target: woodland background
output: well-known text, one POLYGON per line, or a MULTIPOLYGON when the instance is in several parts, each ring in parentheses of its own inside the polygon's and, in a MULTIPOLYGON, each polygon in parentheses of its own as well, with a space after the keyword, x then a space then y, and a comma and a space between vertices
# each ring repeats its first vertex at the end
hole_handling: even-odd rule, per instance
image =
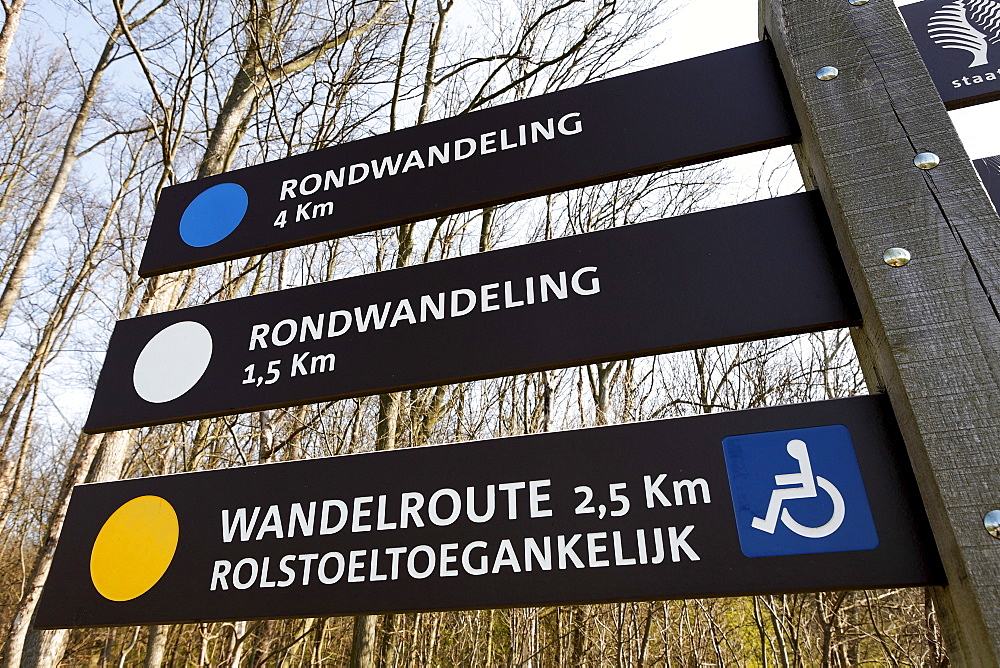
POLYGON ((848 396, 867 391, 846 330, 94 436, 80 432, 110 330, 118 319, 660 218, 800 189, 788 150, 668 172, 144 280, 136 272, 155 202, 163 186, 503 103, 650 65, 649 55, 667 34, 676 0, 140 0, 135 2, 0 0, 5 16, 0 38, 0 433, 0 624, 3 665, 313 665, 398 666, 447 665, 946 665, 931 600, 924 590, 842 592, 603 605, 40 632, 29 629, 73 484, 547 431, 848 396))

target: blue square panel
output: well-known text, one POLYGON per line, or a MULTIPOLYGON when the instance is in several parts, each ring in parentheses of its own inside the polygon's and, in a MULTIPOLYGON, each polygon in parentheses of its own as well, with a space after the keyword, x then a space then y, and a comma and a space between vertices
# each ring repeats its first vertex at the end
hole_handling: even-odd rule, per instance
POLYGON ((742 552, 751 557, 865 550, 875 549, 879 542, 850 434, 842 424, 730 436, 722 440, 742 552))

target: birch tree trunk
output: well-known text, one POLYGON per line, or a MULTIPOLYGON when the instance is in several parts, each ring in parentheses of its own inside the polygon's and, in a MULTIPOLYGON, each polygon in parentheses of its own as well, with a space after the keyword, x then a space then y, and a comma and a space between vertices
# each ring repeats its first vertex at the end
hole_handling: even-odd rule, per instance
MULTIPOLYGON (((355 617, 350 664, 351 668, 375 668, 378 653, 377 634, 378 615, 359 615, 355 617)), ((380 395, 375 447, 376 451, 395 449, 398 420, 400 397, 398 393, 380 395)))
MULTIPOLYGON (((50 568, 59 534, 63 525, 69 496, 74 485, 85 481, 87 472, 106 435, 82 435, 59 493, 60 502, 55 510, 44 539, 42 552, 36 561, 23 596, 13 619, 5 646, 3 668, 13 668, 21 665, 39 598, 50 568)), ((52 657, 43 657, 41 632, 35 632, 29 651, 30 656, 39 659, 52 657)))
POLYGON ((3 95, 7 77, 8 61, 10 52, 19 26, 21 16, 27 0, 0 0, 0 4, 4 11, 4 20, 0 30, 0 96, 3 95))
POLYGON ((165 657, 167 644, 169 627, 161 625, 153 625, 148 628, 147 652, 144 664, 144 668, 160 668, 165 657))
MULTIPOLYGON (((78 158, 79 145, 97 99, 102 79, 114 59, 118 39, 124 34, 120 24, 116 24, 109 36, 92 72, 75 117, 62 149, 62 156, 55 175, 43 202, 28 228, 25 238, 0 297, 0 333, 4 330, 15 303, 20 296, 27 273, 37 251, 40 242, 65 191, 73 168, 78 158)), ((6 55, 4 51, 3 32, 0 32, 0 95, 6 72, 6 55)), ((155 10, 133 24, 138 26, 153 16, 155 10)), ((22 8, 24 0, 12 0, 12 4, 20 1, 22 8)))

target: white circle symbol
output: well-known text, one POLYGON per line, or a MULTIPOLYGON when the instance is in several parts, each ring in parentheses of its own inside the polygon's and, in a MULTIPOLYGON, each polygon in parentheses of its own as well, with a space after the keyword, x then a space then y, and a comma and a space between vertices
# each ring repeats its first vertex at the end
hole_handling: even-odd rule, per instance
POLYGON ((201 379, 211 359, 213 346, 211 334, 202 324, 192 321, 182 321, 169 326, 158 333, 149 341, 138 356, 133 373, 133 385, 139 396, 150 403, 163 403, 174 400, 188 391, 201 379))

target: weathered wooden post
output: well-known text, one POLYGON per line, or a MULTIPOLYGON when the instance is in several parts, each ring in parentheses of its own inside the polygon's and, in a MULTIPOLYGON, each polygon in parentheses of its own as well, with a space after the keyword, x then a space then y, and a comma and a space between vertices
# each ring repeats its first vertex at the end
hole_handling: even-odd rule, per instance
POLYGON ((1000 545, 984 528, 984 514, 1000 506, 1000 321, 1000 222, 960 141, 911 38, 892 0, 761 0, 761 25, 775 46, 803 134, 800 154, 803 170, 822 192, 865 321, 854 337, 871 389, 888 392, 909 452, 950 584, 936 591, 936 600, 951 658, 959 665, 997 665, 1000 649, 1000 545), (912 259, 894 259, 887 249, 906 249, 912 259), (840 71, 818 74, 826 66, 840 71))
MULTIPOLYGON (((1000 360, 995 244, 984 230, 997 219, 891 0, 769 0, 763 23, 776 41, 804 137, 800 155, 816 191, 636 225, 121 321, 115 328, 86 429, 99 432, 414 388, 862 324, 857 336, 872 388, 888 391, 908 442, 951 581, 937 595, 956 662, 994 665, 997 656, 999 547, 983 528, 999 458, 988 447, 1000 433, 1000 410, 992 408, 1000 360), (830 210, 863 312, 858 310, 829 233, 823 204, 830 210)), ((40 628, 460 609, 928 585, 946 582, 885 395, 494 440, 81 486, 75 493, 36 622, 40 628)), ((792 142, 799 136, 769 45, 755 44, 172 187, 158 204, 143 271, 151 275, 792 142)))

